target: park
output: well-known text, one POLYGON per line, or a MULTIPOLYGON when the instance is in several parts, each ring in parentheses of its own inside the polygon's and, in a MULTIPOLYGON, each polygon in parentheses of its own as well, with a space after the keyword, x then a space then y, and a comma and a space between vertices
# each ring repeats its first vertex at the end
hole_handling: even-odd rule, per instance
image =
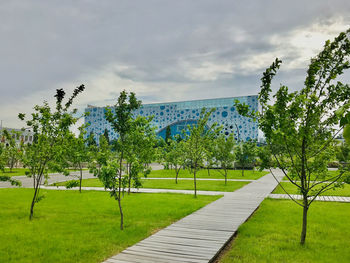
POLYGON ((0 128, 0 262, 104 262, 108 263, 213 262, 219 263, 238 262, 350 262, 350 86, 346 82, 350 66, 350 28, 330 40, 325 39, 321 51, 313 56, 304 72, 303 86, 296 90, 283 83, 283 59, 273 58, 259 74, 260 84, 255 95, 171 102, 143 103, 137 93, 120 87, 112 105, 102 106, 88 105, 83 111, 78 109, 79 99, 96 91, 88 85, 81 84, 72 89, 57 88, 52 96, 33 103, 31 112, 17 112, 22 129, 0 128))

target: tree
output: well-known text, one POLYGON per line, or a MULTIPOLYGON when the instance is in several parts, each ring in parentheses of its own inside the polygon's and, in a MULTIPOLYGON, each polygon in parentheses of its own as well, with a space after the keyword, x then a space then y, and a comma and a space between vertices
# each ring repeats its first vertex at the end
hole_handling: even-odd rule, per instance
POLYGON ((170 140, 170 144, 167 146, 167 150, 165 154, 165 159, 167 163, 172 165, 174 167, 175 175, 175 182, 177 185, 178 181, 178 178, 179 172, 184 164, 186 159, 185 151, 184 150, 185 148, 184 141, 179 140, 170 140))
POLYGON ((205 143, 209 134, 215 129, 216 125, 215 123, 209 127, 207 127, 208 120, 210 116, 215 110, 215 108, 211 108, 208 112, 204 107, 201 112, 200 117, 196 125, 188 125, 188 131, 184 131, 185 143, 184 151, 185 151, 186 160, 188 160, 190 164, 190 168, 192 169, 194 178, 194 196, 197 197, 196 175, 201 166, 202 166, 205 159, 206 151, 206 147, 205 143))
MULTIPOLYGON (((340 133, 344 124, 339 122, 349 113, 349 109, 342 106, 349 105, 350 95, 350 86, 335 79, 349 68, 350 42, 348 37, 350 30, 341 34, 332 42, 326 41, 323 49, 316 57, 311 59, 304 86, 301 90, 294 92, 289 92, 286 86, 281 85, 274 97, 275 101, 271 103, 271 82, 281 64, 281 60, 277 59, 263 74, 259 101, 262 107, 262 112, 250 112, 248 106, 236 103, 237 108, 241 114, 258 118, 260 128, 265 135, 268 149, 277 167, 281 169, 290 182, 298 188, 302 196, 302 201, 295 200, 292 196, 289 197, 303 209, 301 238, 300 243, 305 244, 307 229, 307 219, 309 207, 318 196, 328 190, 343 185, 340 183, 344 178, 345 169, 341 168, 335 176, 329 176, 327 166, 328 160, 332 159, 334 155, 333 146, 335 137, 340 133)), ((267 157, 263 165, 269 169, 272 165, 267 157)))
POLYGON ((7 164, 11 172, 14 167, 20 159, 21 157, 23 145, 23 141, 20 142, 19 145, 16 143, 16 137, 19 138, 20 136, 20 132, 10 132, 5 129, 3 131, 3 135, 5 139, 6 143, 6 146, 4 152, 4 156, 5 156, 7 160, 7 164))
MULTIPOLYGON (((89 152, 89 148, 87 145, 87 139, 84 139, 85 128, 84 125, 78 128, 80 132, 77 138, 74 134, 70 134, 67 139, 66 156, 68 164, 72 165, 75 169, 79 169, 79 191, 81 194, 81 190, 83 175, 83 163, 88 162, 90 156, 89 152)), ((68 189, 77 185, 73 182, 71 182, 70 185, 66 185, 68 189)))
POLYGON ((172 127, 168 126, 166 127, 165 142, 169 145, 170 143, 171 138, 172 140, 171 128, 172 127))
POLYGON ((87 138, 87 146, 89 147, 93 147, 97 146, 97 143, 96 142, 94 133, 91 131, 87 138))
MULTIPOLYGON (((55 97, 56 99, 56 108, 53 112, 46 100, 42 106, 36 105, 34 108, 35 112, 31 116, 32 118, 26 121, 26 125, 31 128, 35 134, 36 139, 31 145, 27 144, 25 148, 25 153, 23 159, 23 165, 29 168, 28 176, 33 177, 34 189, 34 193, 31 204, 30 211, 30 221, 33 217, 34 209, 34 205, 44 197, 39 195, 40 188, 43 178, 48 178, 48 169, 61 172, 64 172, 64 155, 63 157, 65 141, 70 133, 69 128, 78 120, 72 116, 76 113, 76 109, 70 112, 69 110, 74 100, 85 88, 83 84, 75 89, 72 95, 64 105, 63 102, 65 94, 64 89, 57 89, 55 97)), ((20 112, 19 117, 21 120, 25 120, 25 115, 20 112)))
POLYGON ((218 136, 219 137, 215 140, 214 157, 216 162, 219 167, 219 172, 224 176, 225 180, 225 186, 227 183, 227 171, 229 168, 233 168, 233 164, 235 160, 235 156, 234 149, 236 143, 234 138, 232 134, 227 137, 227 138, 222 134, 218 136))
POLYGON ((140 174, 142 173, 145 177, 151 172, 149 165, 153 160, 155 158, 156 152, 155 146, 157 142, 156 135, 154 129, 151 125, 152 118, 147 118, 139 116, 137 118, 131 121, 131 129, 126 138, 127 146, 126 151, 125 158, 127 162, 128 186, 128 194, 130 194, 131 184, 133 180, 133 186, 137 188, 141 186, 140 174))
POLYGON ((110 123, 114 131, 118 134, 118 138, 116 142, 116 159, 112 160, 107 160, 106 164, 102 166, 101 171, 98 176, 106 188, 110 189, 111 196, 115 198, 118 202, 121 220, 120 225, 120 229, 123 230, 123 212, 121 203, 125 186, 127 183, 127 177, 123 177, 123 162, 127 150, 129 146, 128 144, 127 135, 132 131, 133 125, 133 111, 137 109, 141 106, 141 101, 136 99, 135 93, 132 92, 128 95, 127 91, 122 91, 114 108, 114 111, 107 109, 105 116, 106 120, 110 123))
POLYGON ((108 132, 107 127, 104 131, 104 134, 103 134, 106 139, 107 143, 110 144, 110 141, 108 132))
POLYGON ((235 152, 236 160, 239 166, 242 170, 242 176, 244 176, 244 170, 250 165, 254 163, 256 155, 256 144, 254 141, 250 141, 244 142, 245 141, 241 141, 236 145, 235 150, 235 152))

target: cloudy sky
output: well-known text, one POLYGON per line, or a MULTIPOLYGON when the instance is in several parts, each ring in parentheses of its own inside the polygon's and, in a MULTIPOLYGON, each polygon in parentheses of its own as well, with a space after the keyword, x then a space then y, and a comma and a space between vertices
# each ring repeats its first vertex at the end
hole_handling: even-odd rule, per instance
MULTIPOLYGON (((282 0, 248 0, 244 1, 226 0, 124 0, 99 1, 85 0, 66 1, 14 0, 1 0, 0 5, 0 117, 5 127, 22 127, 23 123, 17 120, 18 112, 31 112, 34 105, 46 100, 51 101, 57 87, 70 91, 82 83, 86 85, 86 91, 78 99, 75 106, 82 110, 87 104, 98 105, 112 105, 121 90, 133 91, 145 103, 225 97, 258 94, 262 71, 278 56, 284 61, 275 84, 276 89, 280 83, 288 85, 291 90, 301 89, 309 59, 321 50, 325 40, 333 38, 350 27, 350 0, 296 0, 290 1, 282 0)), ((350 82, 350 76, 348 71, 343 78, 350 82)))

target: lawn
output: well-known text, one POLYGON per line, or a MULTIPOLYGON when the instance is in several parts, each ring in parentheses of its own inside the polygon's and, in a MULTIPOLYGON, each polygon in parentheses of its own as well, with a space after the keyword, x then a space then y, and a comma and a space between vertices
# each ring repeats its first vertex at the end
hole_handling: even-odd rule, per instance
MULTIPOLYGON (((350 196, 350 185, 348 184, 344 184, 344 187, 337 188, 333 190, 329 190, 322 194, 322 195, 329 196, 350 196)), ((284 189, 290 194, 300 194, 297 187, 291 183, 289 182, 283 182, 281 183, 284 189)), ((274 191, 273 193, 280 194, 285 194, 285 193, 281 187, 279 185, 274 191)), ((318 188, 321 186, 317 186, 318 188)))
POLYGON ((120 220, 117 202, 105 192, 91 191, 85 191, 80 194, 76 191, 40 190, 45 195, 44 199, 36 205, 34 219, 29 221, 29 207, 33 189, 0 189, 1 208, 0 219, 0 262, 100 262, 148 236, 158 230, 204 206, 219 197, 215 196, 199 196, 195 199, 192 195, 170 194, 136 194, 126 195, 123 201, 125 225, 124 232, 119 229, 120 220))
POLYGON ((310 263, 331 262, 350 262, 350 243, 349 239, 350 233, 349 223, 350 213, 350 203, 336 203, 316 202, 311 205, 309 213, 308 229, 306 243, 304 247, 299 244, 301 231, 302 209, 290 200, 275 200, 267 199, 262 203, 260 207, 252 217, 238 229, 238 235, 234 240, 231 247, 223 256, 219 262, 223 263, 240 262, 283 262, 287 263, 292 262, 306 262, 310 263))
MULTIPOLYGON (((175 180, 159 179, 161 180, 149 179, 142 179, 142 188, 167 189, 190 190, 194 190, 194 184, 193 180, 178 180, 178 183, 176 185, 175 180)), ((226 186, 224 181, 203 181, 197 180, 197 190, 210 191, 216 191, 231 192, 236 190, 240 188, 249 183, 249 182, 232 181, 228 181, 226 186)), ((81 182, 83 187, 103 187, 103 185, 98 178, 93 178, 91 179, 85 179, 81 182)), ((60 186, 65 186, 65 181, 60 183, 56 183, 55 185, 60 186)))
MULTIPOLYGON (((245 170, 244 172, 244 176, 242 176, 242 170, 229 170, 228 173, 227 178, 230 179, 254 179, 252 180, 258 179, 264 175, 268 174, 268 172, 264 171, 260 172, 255 170, 245 170)), ((163 169, 165 170, 152 170, 148 177, 153 178, 175 178, 175 171, 171 169, 167 170, 163 169)), ((197 174, 197 178, 205 178, 220 179, 224 179, 224 176, 216 169, 210 169, 210 175, 208 175, 208 171, 205 169, 201 169, 203 170, 199 170, 197 174)), ((182 168, 179 173, 179 178, 193 178, 193 174, 190 173, 188 169, 183 170, 182 168)))
MULTIPOLYGON (((24 176, 26 171, 30 171, 28 169, 24 168, 13 168, 11 172, 9 168, 7 168, 6 167, 5 172, 0 171, 0 176, 11 176, 9 177, 16 176, 24 176)), ((78 171, 74 169, 73 169, 69 169, 69 171, 78 171)), ((49 173, 53 173, 55 172, 49 171, 49 173)), ((84 169, 82 170, 86 170, 88 169, 84 169)))
MULTIPOLYGON (((336 169, 335 172, 333 169, 332 171, 328 171, 328 173, 325 178, 317 178, 317 182, 318 181, 323 181, 327 179, 330 179, 340 174, 339 173, 336 169)), ((311 179, 313 182, 316 178, 316 177, 313 173, 310 178, 311 178, 311 179)), ((288 179, 286 176, 282 179, 288 181, 288 179)))

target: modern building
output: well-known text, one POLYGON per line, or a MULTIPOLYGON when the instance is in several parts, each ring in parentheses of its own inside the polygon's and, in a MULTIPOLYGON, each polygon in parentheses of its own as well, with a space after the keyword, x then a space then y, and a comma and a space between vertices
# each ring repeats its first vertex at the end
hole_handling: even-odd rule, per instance
MULTIPOLYGON (((208 109, 212 108, 216 109, 209 119, 208 125, 215 123, 223 126, 222 134, 228 135, 232 133, 240 140, 258 139, 258 123, 249 118, 240 116, 233 105, 235 100, 248 104, 251 109, 258 110, 258 98, 255 94, 254 96, 248 96, 210 99, 163 103, 145 104, 139 109, 134 112, 135 116, 139 115, 147 117, 154 116, 152 124, 155 128, 158 135, 165 138, 166 128, 170 126, 172 136, 179 134, 189 125, 194 125, 199 118, 202 107, 208 109)), ((89 106, 84 110, 90 114, 85 119, 85 124, 90 124, 86 129, 88 134, 93 133, 97 142, 99 138, 107 128, 110 140, 116 139, 118 135, 113 130, 104 116, 107 107, 99 107, 89 106)))

